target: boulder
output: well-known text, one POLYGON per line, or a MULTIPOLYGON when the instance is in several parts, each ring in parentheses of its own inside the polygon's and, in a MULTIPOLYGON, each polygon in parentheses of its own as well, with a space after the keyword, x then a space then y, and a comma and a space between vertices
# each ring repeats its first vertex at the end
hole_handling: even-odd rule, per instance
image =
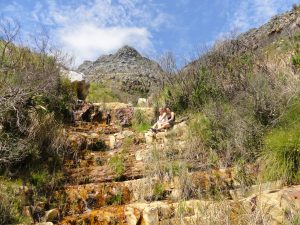
POLYGON ((52 209, 48 211, 46 211, 43 221, 46 222, 55 222, 59 220, 60 214, 58 209, 52 209))
POLYGON ((148 100, 145 98, 139 98, 137 104, 138 107, 147 107, 148 105, 148 100))
POLYGON ((153 206, 150 206, 146 207, 143 211, 143 219, 145 224, 148 225, 155 225, 159 224, 158 209, 158 207, 153 206))
POLYGON ((116 144, 116 139, 114 135, 109 135, 109 147, 110 149, 114 149, 116 144))
POLYGON ((128 107, 124 108, 121 108, 116 110, 115 115, 115 116, 119 122, 122 127, 130 126, 131 125, 131 121, 133 117, 134 112, 134 108, 132 107, 128 107))
POLYGON ((137 225, 140 220, 141 216, 141 212, 137 209, 133 207, 125 207, 125 213, 126 221, 128 224, 129 225, 137 225))
POLYGON ((298 215, 300 208, 300 185, 297 186, 287 187, 279 189, 270 190, 255 194, 251 196, 244 200, 245 208, 253 212, 257 211, 265 215, 270 217, 272 224, 282 224, 286 222, 285 220, 290 217, 298 215))
POLYGON ((146 144, 152 144, 154 142, 155 138, 155 134, 151 131, 150 131, 146 133, 145 134, 145 138, 146 144))

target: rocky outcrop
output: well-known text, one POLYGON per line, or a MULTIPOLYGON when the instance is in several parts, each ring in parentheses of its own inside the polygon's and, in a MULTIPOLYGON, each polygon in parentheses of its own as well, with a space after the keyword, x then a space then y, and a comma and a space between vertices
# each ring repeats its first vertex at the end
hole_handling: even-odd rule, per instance
POLYGON ((237 39, 249 47, 253 49, 260 48, 267 45, 271 43, 279 37, 282 36, 288 37, 296 33, 295 32, 300 30, 300 6, 294 8, 294 9, 288 12, 275 16, 267 23, 258 28, 251 29, 251 30, 238 36, 237 39))
POLYGON ((147 93, 152 91, 160 85, 160 75, 162 71, 158 63, 140 55, 133 47, 125 46, 120 49, 114 54, 106 55, 99 57, 95 62, 86 61, 78 67, 77 71, 85 74, 85 79, 89 81, 95 81, 100 82, 106 86, 114 89, 112 90, 117 90, 126 92, 132 94, 146 95, 147 93))

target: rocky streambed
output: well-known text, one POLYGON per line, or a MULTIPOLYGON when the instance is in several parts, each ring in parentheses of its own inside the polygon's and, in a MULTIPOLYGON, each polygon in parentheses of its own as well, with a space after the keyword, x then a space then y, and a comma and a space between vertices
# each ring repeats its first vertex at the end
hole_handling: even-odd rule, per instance
POLYGON ((296 214, 300 208, 300 186, 283 187, 280 181, 260 184, 250 183, 246 184, 241 178, 241 170, 250 179, 255 180, 259 169, 254 165, 246 165, 242 168, 224 168, 204 170, 199 165, 196 158, 191 160, 188 172, 184 175, 176 172, 176 168, 172 170, 173 174, 168 173, 160 174, 155 172, 159 166, 163 168, 175 154, 188 146, 188 130, 187 121, 176 124, 171 130, 155 134, 151 132, 141 133, 135 131, 123 120, 130 121, 135 110, 142 110, 148 118, 154 117, 153 108, 135 108, 119 103, 109 103, 103 109, 101 105, 83 106, 78 109, 75 124, 66 127, 69 145, 73 153, 71 157, 64 162, 64 171, 66 178, 66 182, 63 188, 56 191, 52 199, 58 207, 47 211, 43 218, 44 224, 54 223, 68 225, 78 225, 89 224, 93 225, 112 224, 148 225, 165 224, 209 224, 224 220, 228 224, 256 224, 260 221, 264 224, 282 224, 289 217, 296 214), (111 124, 106 124, 106 110, 111 111, 112 119, 111 124), (169 156, 165 158, 156 156, 163 152, 169 156), (90 115, 86 115, 90 107, 98 107, 97 110, 90 110, 90 115), (98 112, 102 112, 100 117, 98 112))

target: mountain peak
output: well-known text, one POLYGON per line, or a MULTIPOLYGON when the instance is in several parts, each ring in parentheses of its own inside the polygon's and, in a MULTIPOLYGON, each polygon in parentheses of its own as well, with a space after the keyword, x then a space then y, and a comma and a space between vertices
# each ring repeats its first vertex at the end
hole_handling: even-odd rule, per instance
POLYGON ((117 51, 116 56, 119 57, 141 57, 140 53, 134 48, 130 46, 126 45, 124 46, 117 51))

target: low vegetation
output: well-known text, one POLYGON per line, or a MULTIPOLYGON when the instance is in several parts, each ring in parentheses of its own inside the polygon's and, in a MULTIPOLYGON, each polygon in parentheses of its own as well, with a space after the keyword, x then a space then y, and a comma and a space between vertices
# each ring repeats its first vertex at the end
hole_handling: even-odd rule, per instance
POLYGON ((299 181, 299 166, 298 141, 299 137, 297 105, 299 94, 299 80, 296 72, 290 69, 294 67, 298 68, 298 58, 300 41, 298 32, 288 37, 281 37, 276 41, 267 45, 261 50, 254 51, 239 39, 228 40, 218 43, 190 65, 182 70, 178 70, 171 66, 175 65, 173 58, 169 54, 163 62, 168 64, 161 67, 168 69, 165 75, 167 83, 156 101, 169 106, 180 114, 189 114, 191 118, 189 124, 190 131, 189 138, 189 149, 185 150, 185 157, 191 158, 196 157, 201 160, 202 168, 217 168, 238 165, 241 161, 247 163, 256 163, 262 156, 264 163, 264 178, 268 180, 283 179, 287 183, 294 183, 299 181), (284 67, 272 66, 287 57, 293 51, 292 60, 284 67), (286 122, 288 117, 291 122, 286 122))
POLYGON ((89 92, 86 101, 91 102, 99 103, 100 102, 112 102, 119 101, 119 97, 110 89, 99 83, 92 82, 90 85, 89 90, 89 92))
POLYGON ((0 178, 1 183, 0 186, 0 199, 1 197, 0 204, 0 224, 11 224, 26 223, 30 223, 29 219, 22 215, 22 207, 24 203, 23 200, 19 194, 20 191, 19 188, 22 182, 19 180, 12 181, 8 181, 2 178, 0 178), (16 196, 20 196, 17 199, 16 196))
POLYGON ((300 100, 297 98, 292 101, 287 107, 285 112, 279 117, 275 127, 271 129, 265 137, 264 141, 265 141, 263 150, 262 151, 262 156, 265 168, 265 178, 272 180, 282 180, 289 184, 296 183, 300 181, 300 171, 299 167, 300 163, 300 116, 300 100))
POLYGON ((133 129, 139 132, 143 132, 147 130, 151 127, 151 121, 149 121, 149 118, 145 116, 145 114, 142 110, 138 109, 136 110, 135 110, 132 121, 132 125, 133 129))
POLYGON ((110 168, 113 172, 116 177, 116 180, 121 180, 125 172, 125 167, 123 157, 122 155, 116 155, 112 157, 111 157, 108 163, 108 164, 110 168))

